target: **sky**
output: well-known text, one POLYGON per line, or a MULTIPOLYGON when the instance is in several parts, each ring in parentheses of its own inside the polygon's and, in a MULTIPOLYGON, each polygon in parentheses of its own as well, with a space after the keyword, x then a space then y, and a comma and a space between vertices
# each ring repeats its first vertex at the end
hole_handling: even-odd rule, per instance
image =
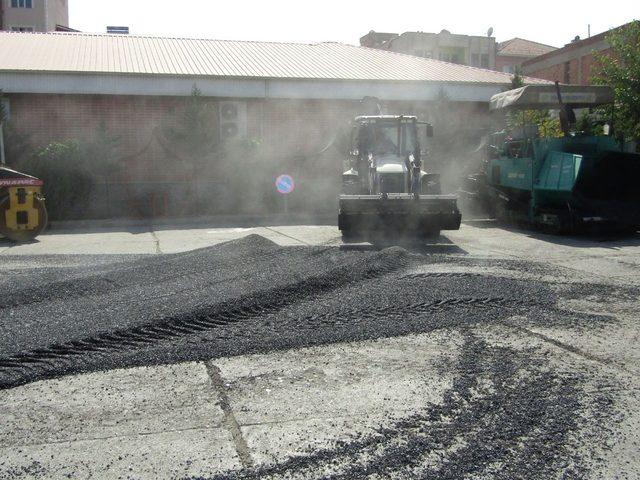
POLYGON ((438 32, 445 28, 454 33, 473 35, 485 35, 491 26, 497 41, 503 41, 516 36, 559 47, 567 43, 576 36, 587 37, 589 23, 593 35, 640 17, 640 8, 636 0, 583 1, 549 0, 510 1, 410 0, 368 0, 123 0, 70 0, 70 27, 89 32, 105 32, 107 25, 129 26, 132 34, 244 40, 304 42, 334 41, 358 45, 360 37, 371 30, 398 33, 406 31, 438 32))

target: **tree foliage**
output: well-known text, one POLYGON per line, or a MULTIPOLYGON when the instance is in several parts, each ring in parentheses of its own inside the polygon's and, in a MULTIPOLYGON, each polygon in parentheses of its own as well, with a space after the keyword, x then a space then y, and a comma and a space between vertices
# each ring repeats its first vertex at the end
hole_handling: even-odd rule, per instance
POLYGON ((514 73, 511 79, 511 89, 515 89, 520 88, 524 86, 524 81, 521 74, 521 68, 518 66, 516 66, 514 73))
MULTIPOLYGON (((538 133, 540 137, 558 137, 562 136, 562 132, 559 120, 553 117, 548 110, 526 110, 506 113, 505 118, 507 129, 512 130, 521 128, 527 125, 538 125, 538 133)), ((514 89, 525 86, 524 80, 521 74, 521 69, 517 66, 511 80, 511 88, 514 89)))
POLYGON ((30 154, 23 156, 15 166, 19 170, 42 179, 44 183, 44 192, 51 219, 72 219, 84 217, 89 209, 90 198, 97 181, 119 171, 121 167, 118 162, 120 146, 120 139, 110 134, 104 125, 100 125, 91 138, 79 141, 54 142, 44 147, 35 150, 31 149, 30 154))
POLYGON ((165 137, 171 142, 173 148, 193 164, 200 164, 210 159, 212 155, 218 151, 219 144, 217 131, 218 127, 214 110, 204 97, 198 87, 194 84, 191 94, 184 109, 176 118, 175 125, 164 128, 165 137))
POLYGON ((562 137, 563 133, 561 128, 559 119, 552 116, 548 110, 526 110, 522 111, 508 112, 506 115, 506 125, 508 130, 512 130, 521 128, 527 125, 538 125, 538 136, 542 138, 551 137, 562 137))
POLYGON ((640 140, 640 21, 636 20, 624 26, 613 30, 607 35, 607 42, 611 45, 612 55, 597 54, 598 67, 593 78, 594 83, 602 85, 610 85, 614 90, 616 99, 614 124, 618 133, 622 134, 626 139, 640 140))
POLYGON ((105 177, 117 172, 122 168, 118 161, 121 156, 121 138, 110 133, 104 123, 101 123, 99 127, 96 129, 92 139, 79 143, 81 155, 86 158, 90 166, 90 171, 93 176, 105 177))
POLYGON ((7 164, 11 167, 15 167, 25 159, 29 157, 33 154, 33 149, 30 142, 30 136, 18 131, 8 117, 8 113, 5 109, 3 101, 4 96, 2 90, 0 90, 0 121, 3 125, 5 156, 7 164))
POLYGON ((24 161, 19 165, 20 169, 39 178, 44 181, 44 191, 50 216, 53 219, 64 219, 81 217, 92 189, 94 182, 90 166, 91 162, 83 152, 83 147, 77 142, 71 141, 62 143, 53 143, 39 150, 32 156, 24 161))

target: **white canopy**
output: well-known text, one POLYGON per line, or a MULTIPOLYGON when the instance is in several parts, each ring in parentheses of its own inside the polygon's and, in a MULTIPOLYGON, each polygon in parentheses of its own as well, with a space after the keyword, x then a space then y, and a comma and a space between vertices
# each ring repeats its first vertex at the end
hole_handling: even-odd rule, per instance
MULTIPOLYGON (((494 95, 490 101, 490 109, 494 110, 511 108, 516 109, 549 109, 558 108, 559 104, 555 85, 529 85, 494 95)), ((610 86, 602 86, 559 85, 563 103, 574 108, 584 108, 613 103, 614 99, 614 93, 610 86)))

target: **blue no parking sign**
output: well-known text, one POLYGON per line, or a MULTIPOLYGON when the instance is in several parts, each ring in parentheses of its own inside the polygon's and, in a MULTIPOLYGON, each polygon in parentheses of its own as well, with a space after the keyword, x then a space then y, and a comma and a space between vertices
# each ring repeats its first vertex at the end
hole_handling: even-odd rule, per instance
POLYGON ((295 184, 292 176, 287 174, 283 174, 285 175, 281 175, 277 178, 275 183, 277 190, 280 194, 287 195, 293 192, 295 188, 295 184))

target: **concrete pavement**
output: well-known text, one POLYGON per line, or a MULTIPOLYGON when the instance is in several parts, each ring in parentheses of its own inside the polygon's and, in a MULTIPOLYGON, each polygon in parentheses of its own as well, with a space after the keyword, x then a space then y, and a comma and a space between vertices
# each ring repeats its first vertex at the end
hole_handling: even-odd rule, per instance
MULTIPOLYGON (((0 239, 0 255, 19 256, 69 254, 157 254, 181 252, 214 245, 252 234, 260 235, 282 246, 309 245, 341 245, 340 234, 336 227, 327 225, 283 225, 252 227, 221 227, 216 225, 144 226, 133 226, 124 227, 94 228, 90 231, 73 229, 51 231, 30 244, 16 245, 0 239)), ((465 254, 476 257, 499 258, 514 258, 548 262, 554 265, 604 277, 620 277, 635 281, 640 263, 640 235, 622 238, 574 237, 570 238, 536 233, 524 230, 503 228, 490 221, 478 221, 463 224, 459 231, 443 231, 440 239, 422 248, 423 253, 465 254)))
MULTIPOLYGON (((420 415, 426 405, 446 406, 461 379, 461 367, 469 341, 459 329, 451 328, 417 335, 216 359, 211 361, 107 371, 43 381, 0 392, 0 478, 174 478, 207 477, 246 469, 258 472, 256 477, 317 478, 365 460, 340 453, 344 443, 355 442, 367 456, 370 440, 392 429, 395 441, 404 442, 396 426, 420 415), (317 452, 327 452, 330 463, 314 463, 317 452)), ((590 478, 640 478, 640 466, 636 453, 640 438, 640 356, 638 352, 637 297, 608 302, 578 295, 563 299, 559 307, 586 314, 598 314, 616 320, 597 329, 585 331, 561 325, 525 326, 516 317, 509 323, 474 329, 472 335, 496 352, 506 350, 534 362, 539 361, 565 385, 577 376, 585 377, 575 405, 582 422, 566 427, 570 454, 589 446, 588 462, 581 466, 590 478), (598 407, 615 417, 608 437, 602 437, 598 407)), ((591 238, 565 238, 503 229, 489 222, 465 224, 459 232, 445 232, 436 243, 413 247, 414 253, 463 256, 487 260, 486 269, 436 264, 414 274, 434 273, 514 275, 500 266, 499 259, 529 259, 549 265, 549 278, 560 279, 554 269, 563 271, 562 282, 571 279, 617 286, 639 285, 640 237, 603 241, 591 238)), ((283 246, 341 245, 339 231, 331 226, 213 227, 170 227, 99 228, 92 232, 54 231, 27 245, 0 244, 0 271, 18 263, 55 265, 55 254, 157 255, 200 248, 257 233, 283 246)), ((498 384, 488 371, 480 374, 473 394, 486 404, 498 384)), ((424 471, 441 471, 442 451, 421 459, 424 471)), ((448 456, 463 448, 462 440, 445 448, 448 456)), ((528 376, 526 366, 509 381, 528 376)), ((414 470, 390 477, 409 478, 414 470)), ((450 428, 436 423, 431 429, 450 428)), ((466 412, 456 410, 450 419, 466 412)))

